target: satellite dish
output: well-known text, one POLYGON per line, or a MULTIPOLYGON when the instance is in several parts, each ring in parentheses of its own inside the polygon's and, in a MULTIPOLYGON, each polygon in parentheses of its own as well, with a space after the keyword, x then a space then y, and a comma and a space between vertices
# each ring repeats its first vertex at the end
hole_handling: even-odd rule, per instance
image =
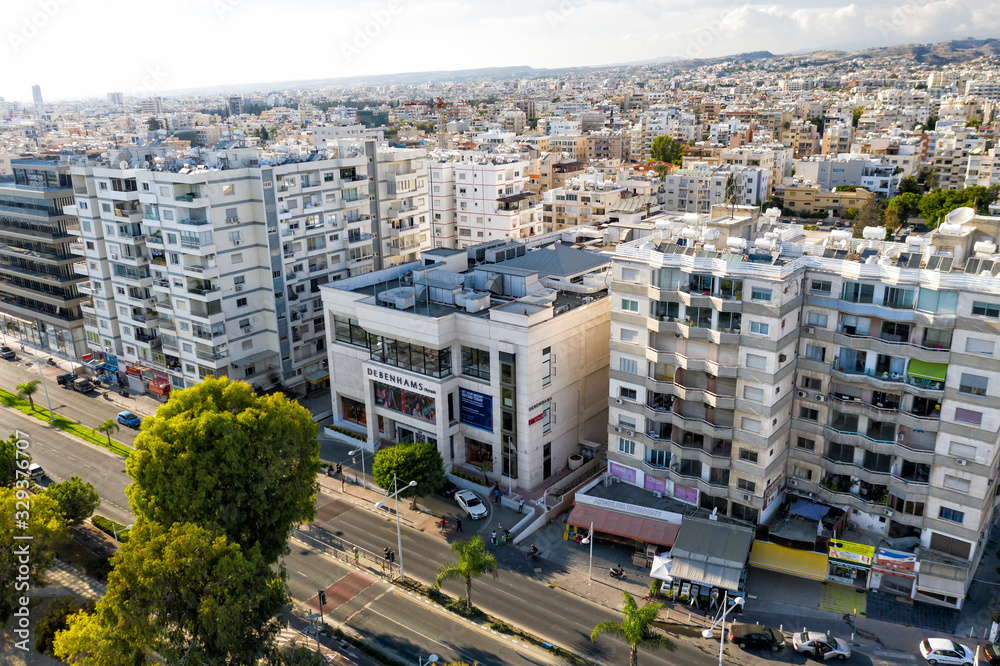
POLYGON ((125 160, 123 160, 119 162, 119 168, 122 170, 127 170, 129 167, 129 162, 125 160))
POLYGON ((961 207, 955 209, 946 215, 946 220, 948 223, 961 225, 969 221, 974 217, 975 213, 974 209, 970 207, 961 207))

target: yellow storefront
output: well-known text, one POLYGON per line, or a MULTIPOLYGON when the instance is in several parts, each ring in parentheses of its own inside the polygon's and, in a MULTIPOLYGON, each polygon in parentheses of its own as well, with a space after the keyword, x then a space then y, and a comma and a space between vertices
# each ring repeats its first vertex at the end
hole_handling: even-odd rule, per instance
POLYGON ((827 554, 790 548, 776 544, 755 540, 750 553, 750 564, 756 567, 811 579, 823 581, 827 580, 828 564, 829 559, 827 554))

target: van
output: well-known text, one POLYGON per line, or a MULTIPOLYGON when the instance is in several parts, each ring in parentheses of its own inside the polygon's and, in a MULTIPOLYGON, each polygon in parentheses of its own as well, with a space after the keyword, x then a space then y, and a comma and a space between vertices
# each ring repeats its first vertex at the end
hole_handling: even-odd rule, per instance
POLYGON ((72 385, 73 390, 83 393, 88 393, 94 391, 95 387, 89 379, 83 378, 73 380, 72 385))

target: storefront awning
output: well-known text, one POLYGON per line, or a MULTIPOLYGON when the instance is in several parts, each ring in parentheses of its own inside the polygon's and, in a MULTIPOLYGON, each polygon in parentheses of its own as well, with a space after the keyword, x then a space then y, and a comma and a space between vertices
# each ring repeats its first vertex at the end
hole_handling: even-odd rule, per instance
POLYGON ((305 378, 307 382, 312 384, 316 384, 329 379, 329 369, 322 369, 313 372, 309 374, 305 378))
POLYGON ((750 564, 760 568, 822 581, 826 579, 828 563, 828 556, 824 554, 790 548, 777 544, 759 541, 754 541, 750 556, 750 564))
POLYGON ((793 505, 789 511, 790 515, 795 515, 814 520, 821 521, 827 514, 830 510, 829 506, 813 503, 799 498, 793 505))
POLYGON ((703 562, 697 562, 674 557, 670 570, 670 576, 675 579, 680 579, 733 591, 738 590, 742 569, 703 562))
POLYGON ((593 523, 595 532, 610 534, 669 547, 674 544, 680 526, 660 520, 622 513, 585 505, 575 505, 566 521, 571 525, 586 529, 593 523))
POLYGON ((965 588, 962 581, 924 574, 918 574, 917 579, 917 588, 919 591, 928 592, 961 598, 965 597, 965 588))
POLYGON ((935 381, 945 381, 947 369, 948 365, 943 363, 932 363, 923 361, 916 359, 911 359, 906 373, 910 376, 935 381))

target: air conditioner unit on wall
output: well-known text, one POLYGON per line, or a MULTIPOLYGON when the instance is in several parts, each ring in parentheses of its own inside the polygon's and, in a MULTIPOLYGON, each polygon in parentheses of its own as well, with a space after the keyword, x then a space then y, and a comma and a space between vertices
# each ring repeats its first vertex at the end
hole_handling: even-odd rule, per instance
POLYGON ((893 510, 888 508, 884 508, 883 510, 883 514, 890 517, 893 516, 893 510))
POLYGON ((617 398, 616 401, 619 405, 623 404, 623 400, 621 398, 617 398))
POLYGON ((968 464, 967 460, 963 459, 956 459, 956 463, 960 466, 965 466, 968 464))
POLYGON ((824 402, 826 398, 825 396, 821 395, 816 395, 815 398, 818 402, 824 402))
POLYGON ((751 501, 751 495, 747 494, 742 495, 743 501, 751 501))
POLYGON ((615 432, 620 433, 621 433, 623 429, 619 426, 615 426, 615 432))
POLYGON ((634 436, 634 431, 630 430, 628 430, 626 434, 631 437, 632 436, 634 436))
POLYGON ((658 498, 662 498, 663 497, 663 493, 659 491, 653 491, 653 495, 658 498))
POLYGON ((807 334, 811 334, 815 333, 815 328, 811 326, 807 326, 803 328, 803 332, 807 334))
POLYGON ((798 397, 803 397, 803 398, 808 396, 808 393, 804 391, 798 391, 797 393, 798 397))
POLYGON ((796 486, 798 482, 797 481, 796 479, 788 479, 787 484, 790 486, 796 486))

